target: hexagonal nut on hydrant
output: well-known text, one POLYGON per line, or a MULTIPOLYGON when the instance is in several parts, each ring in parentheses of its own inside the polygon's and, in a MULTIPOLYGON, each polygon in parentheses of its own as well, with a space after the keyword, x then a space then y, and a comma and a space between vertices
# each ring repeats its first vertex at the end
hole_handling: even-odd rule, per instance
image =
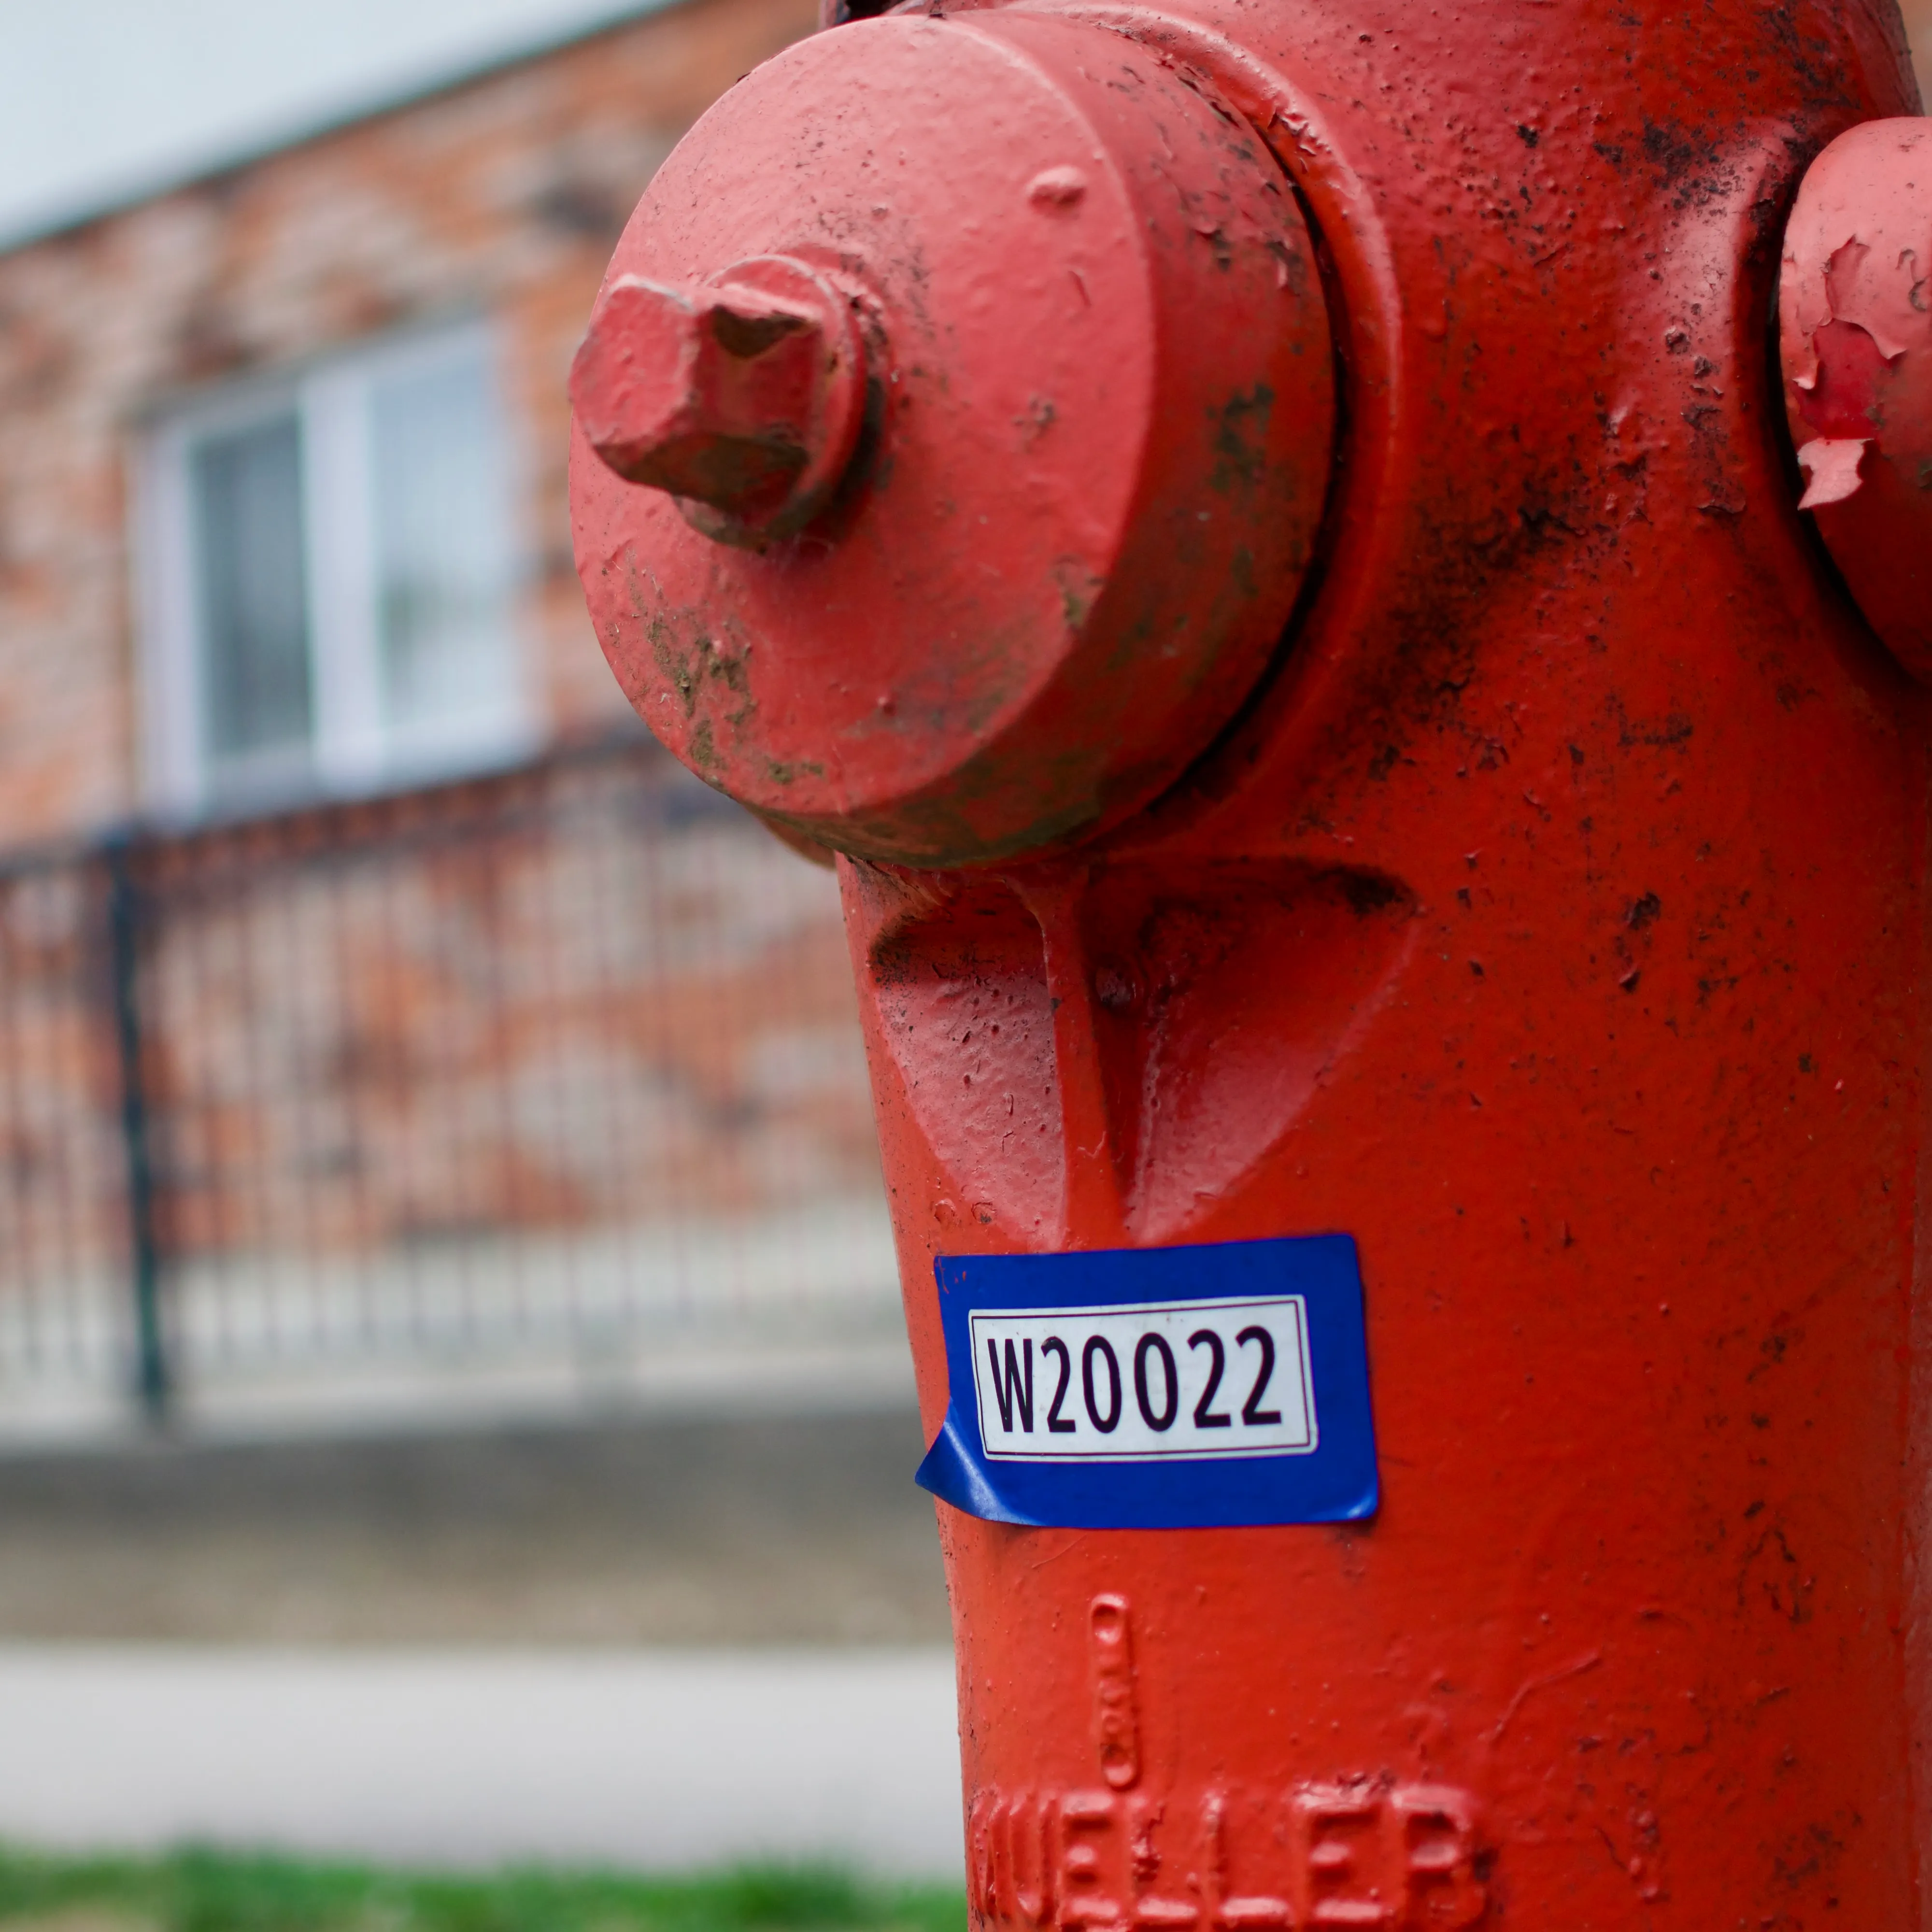
POLYGON ((588 440, 603 463, 626 482, 672 494, 696 526, 712 536, 757 542, 792 532, 808 521, 836 484, 855 443, 862 393, 862 358, 842 299, 802 266, 770 258, 728 272, 716 286, 677 286, 628 275, 616 279, 602 293, 570 374, 570 400, 588 440))

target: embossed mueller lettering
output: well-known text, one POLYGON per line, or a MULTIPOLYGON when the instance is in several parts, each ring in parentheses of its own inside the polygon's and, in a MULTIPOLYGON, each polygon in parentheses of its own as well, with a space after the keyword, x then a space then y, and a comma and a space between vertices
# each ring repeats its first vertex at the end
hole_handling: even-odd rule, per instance
POLYGON ((971 1808, 968 1832, 969 1898, 976 1925, 984 1928, 1141 1928, 1141 1932, 1322 1932, 1324 1928, 1360 1928, 1360 1932, 1454 1932, 1481 1922, 1487 1907, 1476 1804, 1467 1792, 1443 1784, 1366 1778, 1299 1785, 1276 1792, 1216 1786, 1166 1796, 1090 1789, 980 1790, 971 1808))
POLYGON ((1105 1789, 981 1787, 973 1798, 968 1826, 969 1899, 979 1930, 1136 1932, 1322 1932, 1322 1928, 1362 1928, 1362 1932, 1453 1932, 1479 1924, 1488 1907, 1474 1799, 1448 1784, 1366 1776, 1300 1782, 1280 1789, 1218 1784, 1160 1794, 1142 1790, 1139 1706, 1130 1602, 1112 1592, 1092 1599, 1088 1618, 1094 1744, 1105 1789))

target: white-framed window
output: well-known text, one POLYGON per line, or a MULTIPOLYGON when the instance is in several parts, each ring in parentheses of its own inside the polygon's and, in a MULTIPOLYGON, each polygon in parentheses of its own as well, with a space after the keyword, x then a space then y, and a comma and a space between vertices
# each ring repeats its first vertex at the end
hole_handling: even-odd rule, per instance
POLYGON ((532 746, 536 734, 515 619, 519 570, 507 445, 490 330, 474 321, 345 353, 278 380, 251 382, 184 406, 155 423, 146 441, 137 512, 146 762, 150 803, 170 814, 190 815, 385 788, 514 759, 532 746))

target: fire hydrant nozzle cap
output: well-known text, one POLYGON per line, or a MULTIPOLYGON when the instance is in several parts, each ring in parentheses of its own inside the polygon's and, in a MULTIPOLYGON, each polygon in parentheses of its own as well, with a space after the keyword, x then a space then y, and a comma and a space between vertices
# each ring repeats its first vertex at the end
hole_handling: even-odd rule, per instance
POLYGON ((692 770, 748 806, 846 851, 915 864, 974 863, 1084 836, 1150 800, 1204 749, 1262 674, 1292 610, 1325 499, 1334 416, 1332 348, 1310 238, 1288 182, 1256 130, 1144 48, 1090 25, 1016 13, 878 19, 818 36, 760 68, 712 110, 659 172, 621 242, 574 373, 573 503, 579 568, 605 651, 645 722, 692 770))
POLYGON ((1862 123, 1831 142, 1806 172, 1786 229, 1780 290, 1780 332, 1786 416, 1805 485, 1799 506, 1814 514, 1819 533, 1868 622, 1912 676, 1932 683, 1932 306, 1927 302, 1928 265, 1932 265, 1932 120, 1902 117, 1862 123))

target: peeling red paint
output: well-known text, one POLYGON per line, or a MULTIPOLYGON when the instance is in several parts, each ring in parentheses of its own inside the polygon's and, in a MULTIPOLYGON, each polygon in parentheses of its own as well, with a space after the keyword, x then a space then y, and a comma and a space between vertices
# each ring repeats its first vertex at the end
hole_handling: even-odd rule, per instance
POLYGON ((1779 303, 1785 404, 1800 465, 1809 480, 1799 506, 1816 514, 1817 529, 1868 622, 1914 676, 1932 680, 1932 124, 1916 118, 1867 122, 1831 142, 1804 176, 1787 230, 1779 303))

